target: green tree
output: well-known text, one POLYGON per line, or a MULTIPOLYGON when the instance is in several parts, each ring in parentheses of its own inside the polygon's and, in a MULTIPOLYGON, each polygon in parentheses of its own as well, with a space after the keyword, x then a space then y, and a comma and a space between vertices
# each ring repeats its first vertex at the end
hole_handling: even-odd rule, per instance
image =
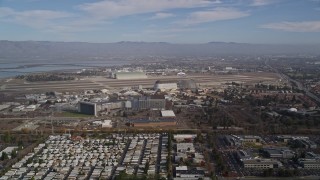
POLYGON ((9 132, 10 131, 6 131, 3 137, 3 141, 6 143, 7 143, 11 142, 11 138, 12 138, 9 132))
POLYGON ((264 177, 268 177, 273 175, 273 170, 274 169, 270 168, 268 169, 267 169, 263 171, 263 175, 264 177))
POLYGON ((29 158, 26 163, 27 164, 33 163, 32 162, 32 158, 29 158))
POLYGON ((0 158, 2 161, 8 159, 8 154, 6 152, 2 152, 1 158, 0 158))
POLYGON ((11 157, 14 158, 18 157, 17 156, 17 150, 15 149, 13 149, 11 153, 11 157))
POLYGON ((149 161, 147 161, 145 166, 144 173, 147 174, 149 167, 150 166, 149 161))

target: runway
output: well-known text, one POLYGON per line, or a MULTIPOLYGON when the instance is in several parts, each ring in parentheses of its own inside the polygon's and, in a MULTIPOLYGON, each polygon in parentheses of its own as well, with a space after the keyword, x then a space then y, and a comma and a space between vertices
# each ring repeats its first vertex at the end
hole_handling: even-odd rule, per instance
POLYGON ((243 73, 245 74, 207 75, 195 75, 183 77, 173 76, 166 76, 150 77, 147 79, 120 80, 114 79, 110 79, 102 77, 91 78, 87 78, 83 80, 66 81, 36 82, 27 82, 19 83, 11 81, 9 82, 5 82, 0 90, 0 91, 13 92, 36 92, 59 91, 79 91, 93 89, 109 89, 129 87, 141 85, 147 87, 152 87, 157 80, 168 81, 177 81, 185 79, 193 79, 196 83, 201 85, 204 84, 216 84, 230 82, 253 83, 271 81, 276 81, 279 79, 277 75, 273 73, 243 73))

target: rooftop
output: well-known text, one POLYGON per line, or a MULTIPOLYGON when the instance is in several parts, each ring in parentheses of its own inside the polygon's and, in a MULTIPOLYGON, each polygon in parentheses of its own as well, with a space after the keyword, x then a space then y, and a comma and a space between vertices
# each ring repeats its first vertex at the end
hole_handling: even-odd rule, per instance
POLYGON ((165 110, 161 111, 161 116, 164 117, 175 117, 175 115, 173 111, 171 110, 165 110))

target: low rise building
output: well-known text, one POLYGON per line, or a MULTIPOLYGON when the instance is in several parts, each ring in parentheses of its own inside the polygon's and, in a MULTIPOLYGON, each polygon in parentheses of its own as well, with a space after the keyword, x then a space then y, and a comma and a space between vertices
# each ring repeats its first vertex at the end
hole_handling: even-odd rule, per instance
POLYGON ((176 166, 175 173, 176 171, 175 177, 180 178, 180 179, 183 178, 187 179, 190 178, 199 178, 197 179, 204 177, 205 173, 205 171, 199 168, 192 168, 185 166, 178 166, 177 168, 176 166))
POLYGON ((99 126, 103 128, 111 128, 112 126, 112 121, 110 120, 97 120, 99 121, 95 121, 94 120, 93 125, 99 126))
POLYGON ((161 112, 161 116, 164 117, 170 117, 174 118, 175 117, 175 113, 171 110, 162 110, 161 112))
POLYGON ((26 107, 22 110, 27 112, 31 111, 35 111, 36 110, 38 106, 36 105, 30 105, 26 107))
POLYGON ((176 151, 179 153, 195 153, 195 148, 193 144, 194 143, 178 143, 176 144, 177 148, 176 146, 176 151))
POLYGON ((320 169, 320 160, 318 159, 299 159, 298 161, 301 166, 306 169, 320 169))
POLYGON ((240 144, 242 145, 244 143, 261 143, 263 141, 261 137, 260 136, 246 135, 231 135, 234 142, 235 141, 239 141, 234 143, 235 144, 241 143, 240 144))
POLYGON ((176 134, 175 133, 174 138, 177 142, 187 141, 192 142, 197 135, 195 134, 176 134))
POLYGON ((250 151, 240 150, 235 153, 236 157, 239 162, 242 162, 246 160, 251 160, 255 158, 253 157, 251 152, 250 151))
POLYGON ((25 106, 23 105, 19 105, 21 106, 14 107, 12 110, 12 112, 20 112, 24 110, 25 106))
POLYGON ((224 141, 225 141, 227 145, 232 146, 241 146, 242 142, 238 139, 230 135, 225 135, 224 137, 224 141))
POLYGON ((110 120, 104 120, 101 125, 102 128, 112 128, 112 121, 110 120))
POLYGON ((287 148, 264 148, 263 150, 267 157, 270 158, 292 158, 294 156, 294 152, 293 152, 287 148))
POLYGON ((244 160, 242 161, 243 163, 244 168, 248 168, 263 169, 270 169, 282 167, 282 163, 276 160, 270 159, 247 159, 249 160, 244 160))

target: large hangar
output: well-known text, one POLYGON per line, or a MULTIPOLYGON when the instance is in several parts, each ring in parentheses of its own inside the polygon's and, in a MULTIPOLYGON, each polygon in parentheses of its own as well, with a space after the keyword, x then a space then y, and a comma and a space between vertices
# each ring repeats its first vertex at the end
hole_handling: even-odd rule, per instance
POLYGON ((80 102, 79 105, 79 112, 83 114, 92 115, 97 116, 97 110, 96 103, 84 102, 80 102))
POLYGON ((192 92, 196 92, 198 88, 197 84, 196 84, 195 80, 191 79, 185 79, 178 81, 178 88, 184 90, 188 90, 188 89, 192 91, 192 92))
POLYGON ((139 79, 147 79, 147 77, 146 73, 142 72, 116 72, 113 74, 113 78, 121 80, 139 79))
POLYGON ((174 90, 178 89, 177 82, 175 81, 169 81, 161 80, 157 80, 154 85, 154 90, 159 91, 157 90, 163 91, 174 90))

